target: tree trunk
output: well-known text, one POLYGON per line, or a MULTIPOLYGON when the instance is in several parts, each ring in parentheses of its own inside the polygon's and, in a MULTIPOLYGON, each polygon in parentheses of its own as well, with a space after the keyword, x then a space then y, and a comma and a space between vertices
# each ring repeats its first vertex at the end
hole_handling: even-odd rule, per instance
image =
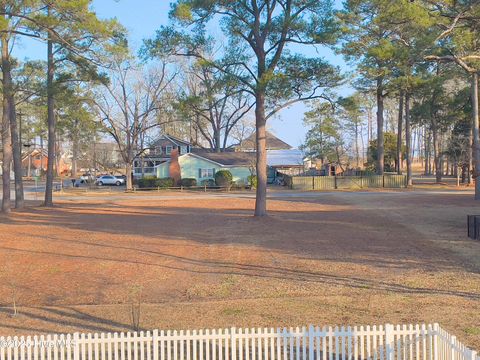
POLYGON ((54 111, 55 102, 54 101, 54 75, 55 69, 53 51, 53 42, 48 39, 47 48, 48 71, 47 74, 47 114, 48 136, 47 152, 48 154, 46 181, 45 197, 44 206, 49 207, 53 207, 53 189, 54 173, 56 138, 55 140, 56 121, 54 111))
POLYGON ((436 119, 432 119, 432 126, 433 148, 434 162, 436 181, 438 183, 440 183, 442 179, 442 171, 441 160, 439 143, 438 128, 437 124, 436 119))
MULTIPOLYGON (((11 135, 10 130, 10 118, 11 114, 10 103, 4 91, 3 98, 3 106, 2 129, 3 162, 2 165, 2 211, 7 213, 11 211, 11 195, 10 182, 11 174, 10 176, 12 157, 11 135)), ((6 38, 6 34, 4 34, 2 38, 2 57, 3 73, 5 73, 5 68, 4 59, 8 57, 8 42, 6 38)), ((3 74, 3 81, 5 81, 5 74, 3 74)))
POLYGON ((373 137, 372 120, 372 112, 370 108, 370 106, 367 110, 367 119, 368 123, 367 128, 368 126, 367 133, 367 144, 370 145, 370 141, 371 141, 373 137))
POLYGON ((131 191, 133 189, 132 178, 132 161, 127 161, 126 164, 125 168, 126 174, 126 189, 127 191, 131 191))
POLYGON ((384 128, 383 130, 384 124, 384 106, 383 83, 383 79, 377 79, 377 170, 377 175, 383 175, 384 171, 384 128))
POLYGON ((411 142, 411 130, 410 107, 410 94, 407 92, 405 96, 405 130, 406 150, 406 154, 407 176, 407 186, 412 186, 412 165, 411 142))
POLYGON ((219 153, 222 151, 221 136, 220 128, 218 127, 216 128, 215 137, 215 150, 218 154, 219 153))
POLYGON ((425 175, 429 175, 430 162, 430 158, 429 154, 430 150, 430 136, 429 131, 425 128, 424 144, 425 146, 425 175))
POLYGON ((42 134, 40 134, 40 171, 39 176, 41 177, 43 176, 43 172, 44 156, 43 149, 44 147, 42 134))
POLYGON ((396 148, 397 156, 397 168, 396 170, 398 175, 402 175, 402 146, 403 140, 402 142, 403 126, 403 117, 404 99, 404 95, 403 91, 400 92, 399 101, 399 112, 398 119, 397 140, 397 150, 396 148))
POLYGON ((71 174, 73 178, 75 178, 77 174, 77 169, 78 149, 78 139, 76 135, 72 142, 72 167, 71 174))
POLYGON ((478 82, 478 72, 474 72, 472 78, 472 97, 473 119, 473 155, 474 169, 475 191, 475 200, 480 200, 480 181, 477 177, 480 171, 480 150, 479 127, 479 105, 478 82))
POLYGON ((266 129, 265 106, 265 95, 263 91, 256 94, 256 106, 255 110, 256 122, 256 161, 257 183, 256 193, 255 212, 255 216, 263 216, 267 215, 266 202, 267 204, 267 163, 266 140, 266 129))
POLYGON ((23 175, 21 153, 21 145, 19 139, 19 135, 16 117, 16 111, 12 78, 11 73, 11 64, 8 43, 8 39, 4 38, 2 42, 2 73, 3 77, 2 81, 3 89, 3 95, 7 104, 8 118, 10 129, 11 145, 13 156, 13 165, 15 181, 15 208, 24 208, 24 201, 23 182, 22 177, 23 175))
POLYGON ((360 166, 360 160, 359 141, 359 125, 357 121, 355 121, 355 140, 356 158, 356 168, 358 169, 360 166))
MULTIPOLYGON (((474 127, 472 126, 469 133, 469 151, 467 152, 468 162, 467 178, 467 182, 469 185, 472 183, 473 155, 473 128, 474 127)), ((472 120, 472 125, 473 125, 473 121, 472 120)), ((473 104, 473 100, 472 98, 472 102, 473 104)))

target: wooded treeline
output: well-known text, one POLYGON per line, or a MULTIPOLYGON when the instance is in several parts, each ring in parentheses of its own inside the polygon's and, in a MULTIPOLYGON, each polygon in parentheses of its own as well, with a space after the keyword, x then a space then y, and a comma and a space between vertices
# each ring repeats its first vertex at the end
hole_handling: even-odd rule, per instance
POLYGON ((478 146, 478 97, 479 35, 480 5, 474 1, 353 1, 345 1, 344 8, 337 13, 337 18, 342 27, 336 48, 337 54, 343 54, 348 63, 357 67, 351 83, 357 92, 348 97, 338 99, 332 108, 321 104, 314 104, 305 117, 305 123, 315 125, 308 134, 304 149, 319 158, 353 167, 359 167, 358 147, 362 149, 364 165, 380 174, 386 171, 406 172, 410 185, 412 176, 412 164, 415 154, 418 161, 422 161, 425 175, 435 173, 437 181, 441 181, 443 175, 461 172, 462 181, 470 183, 476 174, 474 165, 478 158, 475 150, 478 146))
MULTIPOLYGON (((178 0, 171 3, 170 24, 161 26, 155 35, 146 41, 137 55, 129 49, 125 30, 116 20, 97 19, 90 0, 1 0, 0 5, 1 21, 3 114, 2 121, 2 147, 3 211, 10 211, 10 187, 11 167, 15 178, 15 207, 23 207, 23 191, 21 161, 24 145, 38 139, 47 143, 48 159, 58 159, 59 139, 70 143, 73 161, 100 138, 111 137, 129 175, 134 158, 147 151, 150 137, 161 131, 174 132, 197 145, 221 152, 255 130, 257 145, 256 172, 258 179, 255 215, 266 215, 266 154, 265 133, 268 120, 295 103, 307 102, 310 108, 304 117, 309 129, 304 147, 308 154, 324 162, 335 162, 346 168, 367 168, 380 174, 386 171, 405 172, 411 184, 413 159, 422 159, 425 173, 435 173, 439 182, 443 174, 460 172, 465 181, 470 182, 480 168, 478 117, 478 73, 480 65, 480 4, 473 0, 346 0, 340 9, 330 0, 178 0), (45 60, 23 62, 13 56, 19 38, 37 40, 45 43, 45 60), (352 71, 345 72, 321 57, 328 50, 345 59, 352 71), (221 27, 221 38, 213 38, 211 27, 221 27), (345 87, 355 89, 353 94, 345 96, 345 87)), ((47 161, 45 205, 52 206, 52 189, 57 161, 47 161)), ((476 198, 480 198, 480 183, 476 181, 476 198)))

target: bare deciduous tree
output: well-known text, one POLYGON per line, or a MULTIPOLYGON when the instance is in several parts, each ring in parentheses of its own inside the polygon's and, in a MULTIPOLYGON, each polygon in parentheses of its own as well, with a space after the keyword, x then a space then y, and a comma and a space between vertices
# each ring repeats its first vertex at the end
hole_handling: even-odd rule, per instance
POLYGON ((104 130, 112 136, 117 145, 125 166, 127 181, 127 190, 132 190, 132 168, 134 159, 146 150, 141 146, 141 140, 145 134, 159 125, 157 114, 162 108, 162 97, 174 79, 176 73, 170 73, 165 62, 144 70, 140 65, 129 59, 120 58, 114 62, 110 71, 110 82, 104 85, 97 95, 96 104, 100 114, 104 130))

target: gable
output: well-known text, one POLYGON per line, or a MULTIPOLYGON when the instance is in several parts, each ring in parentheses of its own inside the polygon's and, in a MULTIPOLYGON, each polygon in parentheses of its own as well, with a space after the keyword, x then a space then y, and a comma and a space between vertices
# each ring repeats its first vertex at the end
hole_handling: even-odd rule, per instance
POLYGON ((188 146, 192 145, 188 142, 165 134, 163 134, 156 140, 149 145, 152 147, 158 148, 162 147, 171 146, 175 148, 182 146, 188 146))
MULTIPOLYGON (((266 146, 267 150, 289 150, 293 148, 291 146, 268 131, 266 131, 266 146)), ((237 148, 245 150, 252 150, 256 149, 256 133, 254 132, 246 139, 242 143, 237 146, 237 148)))

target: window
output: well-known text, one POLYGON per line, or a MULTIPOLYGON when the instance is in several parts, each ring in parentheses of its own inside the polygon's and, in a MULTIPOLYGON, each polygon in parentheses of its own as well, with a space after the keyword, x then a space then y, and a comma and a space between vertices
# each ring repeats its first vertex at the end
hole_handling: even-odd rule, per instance
POLYGON ((186 146, 181 146, 180 150, 180 154, 187 154, 188 152, 188 147, 186 146))
POLYGON ((214 169, 210 169, 212 168, 208 169, 199 169, 199 177, 202 178, 213 178, 214 176, 214 169))
POLYGON ((166 154, 169 155, 171 154, 173 147, 171 146, 166 146, 166 154))

